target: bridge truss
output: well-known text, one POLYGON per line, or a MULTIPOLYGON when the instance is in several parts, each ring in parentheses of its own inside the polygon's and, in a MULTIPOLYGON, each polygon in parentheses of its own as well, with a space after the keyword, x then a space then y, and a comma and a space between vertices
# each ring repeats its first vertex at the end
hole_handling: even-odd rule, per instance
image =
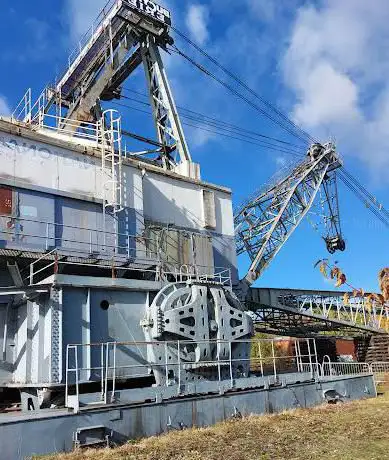
POLYGON ((389 333, 389 306, 375 302, 371 302, 362 297, 355 297, 345 292, 317 291, 285 289, 251 288, 248 292, 246 299, 246 304, 250 311, 255 323, 255 331, 275 334, 293 336, 310 336, 325 335, 348 336, 358 336, 389 333))

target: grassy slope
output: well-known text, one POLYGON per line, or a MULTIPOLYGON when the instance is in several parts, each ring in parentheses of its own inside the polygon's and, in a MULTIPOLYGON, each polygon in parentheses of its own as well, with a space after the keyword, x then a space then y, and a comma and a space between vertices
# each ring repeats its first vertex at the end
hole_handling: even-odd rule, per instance
POLYGON ((54 460, 79 460, 83 459, 98 460, 227 460, 310 459, 372 460, 377 459, 389 459, 389 392, 385 395, 375 399, 331 406, 326 406, 305 410, 301 409, 277 415, 261 416, 253 416, 242 420, 226 422, 210 428, 180 431, 175 431, 163 436, 150 438, 126 445, 113 450, 82 451, 68 455, 62 455, 46 458, 54 460))

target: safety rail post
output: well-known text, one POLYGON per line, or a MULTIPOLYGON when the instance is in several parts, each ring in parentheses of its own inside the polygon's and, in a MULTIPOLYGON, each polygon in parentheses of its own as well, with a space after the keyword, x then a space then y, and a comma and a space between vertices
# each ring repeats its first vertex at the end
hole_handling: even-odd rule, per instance
POLYGON ((181 393, 181 365, 180 348, 180 341, 177 342, 178 350, 178 361, 177 359, 178 365, 178 392, 181 393))
POLYGON ((300 341, 301 340, 297 339, 298 358, 301 371, 302 371, 303 367, 302 362, 302 357, 301 352, 300 341))
POLYGON ((33 285, 34 275, 34 263, 33 261, 30 265, 30 269, 29 278, 30 285, 33 285))
POLYGON ((75 364, 76 372, 75 370, 76 376, 76 391, 77 407, 77 411, 78 413, 79 405, 79 378, 78 359, 78 347, 76 347, 74 348, 75 352, 75 364))
POLYGON ((68 376, 69 358, 69 346, 68 344, 66 348, 65 367, 65 407, 68 407, 68 392, 69 394, 68 385, 68 376))
POLYGON ((65 407, 69 407, 69 373, 74 373, 75 375, 76 404, 73 407, 74 411, 77 412, 79 411, 79 378, 78 355, 78 345, 67 345, 66 352, 66 359, 65 382, 65 407), (74 351, 75 368, 69 368, 69 358, 70 350, 74 351))
POLYGON ((296 360, 297 366, 297 370, 298 372, 302 372, 302 371, 298 355, 297 342, 296 338, 294 341, 295 349, 296 360))
POLYGON ((47 252, 49 248, 49 224, 47 221, 46 228, 46 233, 45 248, 47 252))
POLYGON ((231 388, 235 387, 234 386, 233 374, 232 359, 232 343, 233 342, 229 341, 229 362, 230 378, 231 388))
POLYGON ((316 371, 318 376, 320 375, 319 370, 319 365, 317 352, 316 339, 311 339, 313 340, 314 352, 315 357, 316 371))
POLYGON ((308 356, 310 368, 311 375, 313 378, 313 373, 312 358, 311 353, 310 340, 308 337, 306 340, 308 351, 308 356))
POLYGON ((107 404, 108 383, 109 373, 109 342, 107 342, 106 345, 106 356, 105 375, 105 379, 104 398, 104 403, 107 404))
POLYGON ((101 399, 103 402, 104 398, 104 343, 101 343, 100 357, 100 361, 101 383, 101 399))
POLYGON ((217 347, 217 356, 218 374, 218 379, 220 383, 221 381, 221 372, 220 355, 220 342, 218 338, 216 343, 217 347))
POLYGON ((261 373, 262 379, 264 376, 263 363, 262 354, 261 343, 262 342, 258 341, 258 347, 260 363, 261 373))
POLYGON ((331 359, 330 358, 328 355, 326 355, 323 357, 322 366, 322 372, 324 377, 326 373, 326 366, 325 368, 326 363, 328 366, 328 375, 330 376, 332 373, 331 359), (327 360, 327 363, 325 361, 327 360))
POLYGON ((277 380, 277 374, 276 361, 275 354, 274 341, 272 338, 271 343, 272 347, 272 354, 273 364, 274 376, 276 382, 277 380))
POLYGON ((117 342, 113 342, 113 359, 112 378, 112 388, 110 400, 110 403, 113 403, 115 401, 116 381, 116 356, 117 346, 117 342))
POLYGON ((168 342, 165 341, 165 378, 166 382, 165 385, 168 386, 169 386, 169 382, 168 365, 168 342))

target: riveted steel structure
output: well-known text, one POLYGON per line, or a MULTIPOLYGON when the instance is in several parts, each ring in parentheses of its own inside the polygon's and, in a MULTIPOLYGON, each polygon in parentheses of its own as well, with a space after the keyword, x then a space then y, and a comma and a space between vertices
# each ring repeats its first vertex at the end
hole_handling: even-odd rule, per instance
POLYGON ((327 231, 325 238, 327 248, 333 252, 337 249, 344 250, 345 246, 341 233, 336 188, 335 170, 342 165, 332 142, 323 146, 315 144, 311 147, 305 160, 294 169, 289 175, 263 191, 241 207, 235 215, 235 223, 238 255, 247 252, 251 261, 250 267, 242 282, 247 286, 251 285, 264 271, 299 225, 303 218, 310 210, 322 186, 324 190, 322 203, 327 231))
POLYGON ((298 337, 325 335, 348 336, 358 336, 376 334, 389 334, 389 307, 378 302, 372 302, 363 297, 355 295, 351 292, 339 291, 321 291, 290 289, 264 288, 251 288, 248 292, 245 303, 251 312, 255 325, 255 329, 260 332, 298 337))
POLYGON ((159 147, 151 151, 138 153, 147 156, 165 169, 172 170, 184 175, 199 177, 199 166, 193 164, 161 56, 160 51, 174 42, 169 33, 171 23, 170 12, 153 2, 141 2, 126 0, 110 0, 90 30, 85 34, 76 50, 69 56, 68 67, 59 81, 44 90, 35 105, 28 100, 31 96, 31 92, 27 94, 22 114, 24 120, 36 124, 44 124, 45 118, 50 117, 60 131, 77 133, 90 130, 103 116, 102 102, 121 98, 122 85, 135 71, 138 67, 143 65, 149 94, 159 147))

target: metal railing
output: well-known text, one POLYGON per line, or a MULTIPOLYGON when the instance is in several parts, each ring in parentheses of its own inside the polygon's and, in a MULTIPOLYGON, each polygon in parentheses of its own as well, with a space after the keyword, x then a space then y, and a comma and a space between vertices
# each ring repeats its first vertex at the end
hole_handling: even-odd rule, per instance
POLYGON ((369 363, 365 362, 331 362, 327 355, 320 366, 321 368, 321 374, 323 377, 328 376, 356 375, 365 374, 372 374, 374 377, 376 385, 385 382, 389 382, 389 362, 373 362, 369 363))
POLYGON ((286 348, 283 344, 292 344, 288 339, 254 339, 249 340, 226 341, 221 340, 193 342, 187 341, 141 342, 109 342, 93 344, 76 344, 68 345, 66 351, 66 370, 65 378, 66 396, 65 403, 66 407, 79 408, 80 385, 92 382, 100 384, 100 391, 94 402, 88 404, 110 404, 114 402, 118 379, 122 380, 149 376, 153 372, 159 372, 166 377, 162 385, 166 387, 176 386, 178 395, 187 382, 183 376, 184 372, 197 366, 207 370, 214 369, 214 381, 226 383, 233 389, 239 380, 235 373, 237 364, 246 366, 250 373, 240 377, 259 376, 270 385, 279 384, 281 377, 293 373, 299 382, 302 378, 313 379, 373 375, 376 384, 382 383, 387 375, 389 382, 389 362, 375 362, 371 363, 361 362, 331 362, 328 356, 324 357, 323 362, 318 362, 315 339, 294 339, 292 348, 286 348), (186 348, 206 344, 218 348, 215 359, 190 358, 186 348), (164 359, 149 360, 148 347, 159 347, 164 353, 164 359), (234 358, 232 351, 236 345, 248 345, 252 352, 234 358), (172 361, 168 356, 170 347, 178 352, 172 361), (128 362, 122 360, 124 355, 128 362), (304 346, 305 352, 300 352, 304 346))
POLYGON ((29 124, 35 129, 44 129, 60 134, 83 140, 89 141, 93 146, 98 147, 101 143, 103 137, 102 122, 83 122, 79 120, 71 119, 55 114, 51 114, 46 112, 49 102, 49 90, 45 88, 33 105, 32 100, 32 96, 31 89, 28 89, 12 114, 11 120, 22 121, 29 124))
POLYGON ((389 362, 385 362, 381 361, 382 362, 374 362, 370 363, 370 368, 372 373, 373 373, 376 383, 377 384, 388 382, 389 384, 389 362))
POLYGON ((46 113, 42 110, 31 120, 35 127, 47 129, 55 133, 90 141, 97 147, 102 138, 101 131, 101 124, 89 122, 85 123, 78 120, 74 120, 59 116, 46 113))
POLYGON ((154 281, 171 282, 184 282, 188 281, 201 283, 208 282, 219 284, 226 287, 232 287, 231 274, 231 269, 212 267, 208 267, 194 266, 191 272, 186 271, 182 272, 178 267, 174 270, 164 268, 163 262, 155 260, 144 260, 137 258, 127 265, 114 258, 107 258, 105 261, 99 260, 98 265, 97 262, 60 260, 61 255, 64 256, 64 251, 54 249, 37 260, 31 263, 29 267, 29 275, 22 280, 28 281, 30 285, 33 285, 37 279, 37 275, 42 274, 46 272, 46 276, 60 272, 60 267, 65 266, 98 268, 104 270, 110 270, 116 273, 111 276, 117 278, 116 271, 122 269, 151 274, 154 281), (53 260, 41 268, 37 268, 37 264, 43 260, 47 260, 50 256, 53 260), (197 270, 201 268, 202 272, 204 269, 209 270, 209 274, 203 274, 199 275, 197 270))
POLYGON ((97 17, 93 22, 92 25, 84 35, 80 39, 75 47, 70 51, 68 58, 68 70, 78 62, 83 57, 81 53, 88 44, 91 43, 93 38, 99 30, 103 25, 113 7, 119 0, 108 0, 107 2, 97 17))
POLYGON ((141 235, 134 235, 126 233, 114 232, 109 232, 94 228, 80 227, 62 224, 36 219, 17 217, 10 215, 0 215, 0 222, 3 220, 0 230, 0 240, 16 243, 22 247, 25 246, 32 248, 42 249, 48 251, 54 248, 72 250, 75 254, 82 254, 95 255, 100 253, 110 255, 114 254, 126 256, 132 258, 141 253, 145 259, 159 260, 158 254, 151 249, 153 241, 141 235))
POLYGON ((182 264, 177 261, 173 261, 159 246, 154 238, 148 238, 143 235, 133 235, 125 233, 117 233, 101 230, 67 225, 35 219, 30 219, 5 215, 0 215, 0 240, 4 241, 3 247, 7 248, 8 243, 13 249, 15 245, 20 249, 25 248, 29 251, 35 249, 45 253, 30 265, 28 276, 29 283, 34 285, 34 279, 38 274, 48 270, 56 265, 69 265, 98 266, 104 268, 120 268, 121 265, 128 264, 135 270, 149 271, 158 275, 160 280, 169 277, 176 281, 184 281, 191 280, 201 282, 214 282, 231 287, 231 268, 196 264, 182 264), (44 260, 50 261, 43 269, 40 263, 44 260), (73 260, 61 260, 65 256, 71 256, 73 260))
POLYGON ((347 303, 343 294, 330 294, 326 295, 316 294, 294 294, 293 293, 279 295, 277 299, 277 304, 281 306, 292 308, 304 314, 315 315, 330 321, 337 321, 346 322, 356 326, 367 327, 389 331, 389 303, 382 304, 375 300, 369 301, 366 297, 348 295, 347 303))
POLYGON ((368 363, 350 362, 346 363, 334 362, 323 362, 321 369, 321 376, 346 376, 364 374, 371 374, 372 372, 370 367, 368 363))
POLYGON ((29 88, 23 96, 22 98, 16 107, 11 116, 12 121, 13 120, 18 120, 25 121, 27 122, 31 120, 31 113, 32 109, 31 104, 31 88, 29 88))
POLYGON ((70 406, 69 397, 76 397, 77 408, 80 392, 80 385, 90 382, 100 383, 100 391, 95 403, 108 404, 115 401, 115 393, 118 379, 123 380, 149 376, 151 372, 158 372, 165 377, 162 387, 176 385, 178 394, 187 381, 183 374, 189 369, 205 369, 208 373, 210 369, 214 370, 214 381, 227 383, 233 389, 236 384, 236 370, 238 365, 247 368, 254 375, 261 378, 269 384, 278 384, 283 376, 289 373, 304 374, 307 379, 313 379, 319 376, 320 366, 317 360, 315 339, 295 339, 293 348, 283 346, 291 342, 284 339, 254 339, 233 341, 213 340, 194 342, 189 341, 139 342, 111 342, 92 344, 76 344, 68 345, 66 351, 66 373, 65 377, 66 395, 66 407, 70 406), (188 353, 189 348, 204 345, 212 347, 216 350, 215 359, 188 353), (248 346, 247 353, 239 353, 239 357, 233 357, 234 346, 248 346), (157 347, 161 352, 160 358, 150 358, 153 354, 148 347, 157 347), (175 350, 175 355, 171 357, 171 349, 175 350))

